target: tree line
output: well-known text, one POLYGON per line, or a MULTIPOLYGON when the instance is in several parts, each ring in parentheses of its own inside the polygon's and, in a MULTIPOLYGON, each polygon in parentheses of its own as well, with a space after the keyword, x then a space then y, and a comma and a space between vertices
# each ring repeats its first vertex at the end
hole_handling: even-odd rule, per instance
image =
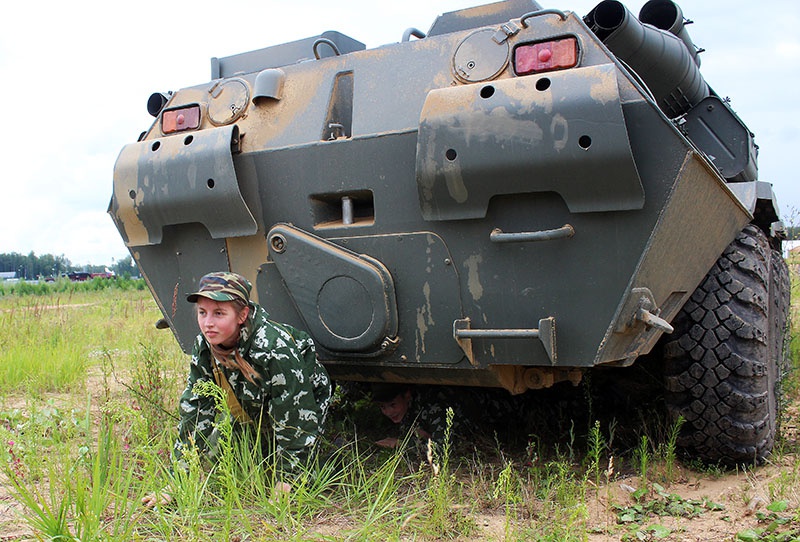
POLYGON ((130 255, 115 262, 112 266, 98 265, 87 265, 77 266, 72 264, 70 260, 63 255, 56 256, 51 254, 37 256, 33 251, 26 255, 14 252, 8 253, 0 253, 0 272, 15 272, 17 278, 28 280, 51 277, 58 277, 64 274, 76 272, 102 273, 108 269, 118 276, 138 276, 137 268, 130 255))

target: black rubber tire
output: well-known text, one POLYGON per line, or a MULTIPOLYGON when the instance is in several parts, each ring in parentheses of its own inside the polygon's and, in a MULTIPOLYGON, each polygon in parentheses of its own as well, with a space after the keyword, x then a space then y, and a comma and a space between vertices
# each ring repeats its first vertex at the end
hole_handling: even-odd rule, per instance
POLYGON ((780 381, 785 370, 786 333, 790 291, 788 269, 780 253, 770 247, 770 242, 758 227, 749 224, 728 247, 673 321, 675 330, 666 340, 663 350, 667 409, 673 422, 681 415, 685 421, 677 444, 690 455, 708 463, 731 465, 761 463, 772 450, 778 428, 780 405, 780 381))

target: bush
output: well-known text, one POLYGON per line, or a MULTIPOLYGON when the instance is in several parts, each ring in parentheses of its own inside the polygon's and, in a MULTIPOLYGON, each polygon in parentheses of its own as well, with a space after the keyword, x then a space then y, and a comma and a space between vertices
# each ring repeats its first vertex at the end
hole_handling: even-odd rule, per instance
POLYGON ((141 291, 147 289, 144 279, 125 276, 117 278, 102 278, 98 277, 87 281, 73 282, 65 278, 60 279, 54 282, 30 282, 24 281, 13 283, 0 283, 0 297, 15 295, 20 296, 44 296, 56 293, 72 294, 82 292, 100 291, 107 289, 117 289, 125 291, 141 291))

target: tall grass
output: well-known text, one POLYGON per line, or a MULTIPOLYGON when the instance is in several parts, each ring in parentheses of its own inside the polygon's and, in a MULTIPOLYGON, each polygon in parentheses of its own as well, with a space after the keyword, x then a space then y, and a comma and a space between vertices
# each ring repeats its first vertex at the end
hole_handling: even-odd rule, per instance
MULTIPOLYGON (((611 539, 646 539, 654 533, 647 519, 670 513, 663 500, 682 510, 710 510, 677 498, 665 490, 687 471, 674 447, 680 424, 664 427, 660 421, 644 421, 627 441, 618 434, 620 425, 592 420, 590 414, 566 418, 565 436, 555 442, 533 433, 517 448, 479 447, 469 456, 452 447, 432 448, 429 458, 411 457, 408 441, 396 451, 380 450, 372 444, 379 432, 373 405, 338 394, 332 424, 317 458, 292 480, 291 493, 274 493, 275 471, 271 458, 262 456, 260 436, 244 433, 235 437, 225 417, 220 418, 221 447, 214 463, 190 449, 183 456, 186 468, 172 468, 170 454, 175 437, 177 397, 185 381, 186 361, 169 332, 156 330, 153 325, 160 314, 146 291, 103 288, 91 291, 54 291, 40 295, 0 295, 0 496, 10 494, 23 509, 20 519, 0 515, 0 533, 5 521, 24 526, 34 537, 47 540, 401 540, 486 539, 555 541, 588 539, 588 532, 599 532, 611 539), (168 488, 173 498, 171 504, 147 511, 140 505, 142 495, 168 488), (611 490, 621 481, 639 476, 635 496, 626 500, 611 490), (498 529, 490 532, 479 517, 499 517, 498 529), (593 523, 593 507, 605 509, 602 521, 593 523)), ((770 487, 770 496, 796 502, 797 459, 770 487)), ((797 394, 796 372, 786 387, 797 394)), ((792 360, 800 347, 793 335, 792 360)))
POLYGON ((84 386, 88 370, 96 365, 105 352, 113 352, 120 357, 130 356, 142 344, 155 345, 178 352, 169 332, 158 332, 153 325, 160 315, 148 293, 140 290, 123 290, 103 288, 85 292, 57 292, 41 296, 20 296, 0 297, 0 393, 14 391, 18 392, 28 390, 34 393, 67 391, 84 386))
POLYGON ((146 291, 146 282, 142 279, 133 279, 128 277, 108 278, 97 277, 90 280, 73 282, 65 278, 52 282, 33 282, 23 281, 11 283, 0 281, 0 297, 9 296, 48 296, 56 294, 71 294, 93 292, 109 289, 126 291, 133 290, 146 291))

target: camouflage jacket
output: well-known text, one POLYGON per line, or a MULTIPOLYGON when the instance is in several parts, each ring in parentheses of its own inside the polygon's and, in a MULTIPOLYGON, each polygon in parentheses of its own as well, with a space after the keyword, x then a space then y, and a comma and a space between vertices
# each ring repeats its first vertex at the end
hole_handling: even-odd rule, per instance
POLYGON ((411 434, 415 441, 410 444, 417 452, 425 451, 427 439, 422 437, 419 430, 430 435, 430 440, 439 447, 445 444, 446 436, 450 439, 449 444, 456 447, 473 444, 477 440, 492 441, 492 433, 499 427, 520 419, 524 411, 524 404, 521 397, 513 397, 503 390, 479 389, 467 387, 421 386, 414 389, 408 411, 398 426, 402 436, 411 434), (453 409, 453 415, 448 429, 447 408, 453 409))
POLYGON ((403 435, 413 431, 415 436, 420 436, 419 429, 430 435, 430 439, 440 445, 444 444, 445 438, 448 432, 446 412, 448 408, 453 409, 453 416, 449 431, 451 438, 464 436, 472 430, 470 412, 465 412, 464 404, 469 402, 460 397, 458 392, 452 388, 420 387, 413 392, 408 411, 400 423, 400 429, 403 435))
MULTIPOLYGON (((317 361, 313 341, 307 334, 290 326, 269 321, 267 312, 255 303, 250 303, 251 314, 242 330, 238 351, 262 377, 252 384, 237 370, 223 369, 233 391, 245 412, 273 439, 277 462, 276 467, 282 472, 289 473, 296 470, 299 464, 307 458, 322 430, 331 395, 331 384, 325 368, 317 361)), ((194 345, 187 384, 180 400, 179 436, 174 449, 175 460, 180 461, 183 447, 193 441, 201 450, 213 453, 215 421, 218 414, 213 398, 195 394, 194 385, 203 380, 214 382, 212 363, 216 363, 203 335, 199 334, 194 345)))

